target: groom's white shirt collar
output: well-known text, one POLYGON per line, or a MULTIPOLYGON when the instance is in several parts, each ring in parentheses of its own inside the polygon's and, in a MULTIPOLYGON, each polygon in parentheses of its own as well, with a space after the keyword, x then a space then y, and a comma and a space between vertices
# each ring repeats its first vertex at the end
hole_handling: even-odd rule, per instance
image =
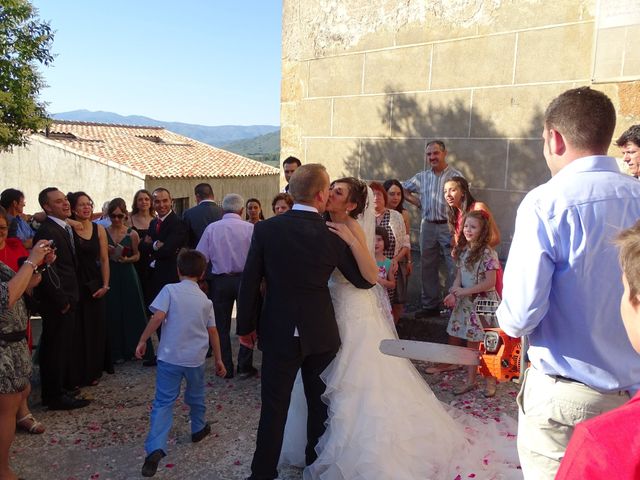
POLYGON ((294 203, 292 210, 306 211, 311 212, 318 213, 318 211, 315 207, 297 203, 294 203))

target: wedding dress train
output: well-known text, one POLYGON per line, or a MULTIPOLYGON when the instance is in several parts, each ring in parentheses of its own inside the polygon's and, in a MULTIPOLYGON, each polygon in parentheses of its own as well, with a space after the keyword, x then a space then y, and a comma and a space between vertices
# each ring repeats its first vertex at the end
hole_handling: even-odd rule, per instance
MULTIPOLYGON (((321 376, 327 386, 323 398, 329 409, 327 428, 316 448, 319 457, 311 466, 305 467, 304 480, 374 480, 521 479, 515 441, 516 422, 505 416, 499 423, 493 420, 486 422, 441 403, 409 360, 384 355, 378 349, 381 339, 398 338, 391 320, 386 293, 378 286, 368 290, 356 289, 336 270, 329 284, 342 343, 341 349, 334 360, 321 376)), ((306 403, 301 381, 297 378, 289 411, 280 463, 304 466, 304 450, 306 442, 306 403)))

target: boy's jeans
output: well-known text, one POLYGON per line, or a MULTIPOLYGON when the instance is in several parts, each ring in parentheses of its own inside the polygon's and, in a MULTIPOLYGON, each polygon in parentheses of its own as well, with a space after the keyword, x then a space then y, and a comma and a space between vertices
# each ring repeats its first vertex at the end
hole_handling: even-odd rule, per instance
POLYGON ((156 375, 156 393, 150 418, 150 430, 145 443, 145 449, 148 455, 155 450, 160 449, 167 453, 166 445, 173 418, 173 407, 179 395, 182 378, 186 378, 186 387, 184 395, 184 401, 190 408, 191 434, 201 431, 205 426, 205 390, 204 381, 205 363, 198 367, 185 367, 176 365, 158 360, 156 375))

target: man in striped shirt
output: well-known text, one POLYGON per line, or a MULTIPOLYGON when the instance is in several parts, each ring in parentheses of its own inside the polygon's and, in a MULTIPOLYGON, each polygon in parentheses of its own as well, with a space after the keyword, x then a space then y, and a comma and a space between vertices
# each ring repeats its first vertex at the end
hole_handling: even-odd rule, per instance
POLYGON ((444 142, 440 140, 433 140, 427 143, 425 154, 425 162, 428 167, 403 183, 406 200, 422 209, 422 216, 420 238, 421 252, 422 294, 421 300, 423 309, 426 314, 439 314, 443 293, 448 289, 452 282, 454 271, 454 264, 451 254, 451 235, 447 222, 447 205, 444 198, 444 184, 454 176, 463 176, 460 172, 447 164, 446 160, 447 152, 444 142), (446 285, 441 286, 439 276, 439 270, 444 260, 447 270, 446 285))

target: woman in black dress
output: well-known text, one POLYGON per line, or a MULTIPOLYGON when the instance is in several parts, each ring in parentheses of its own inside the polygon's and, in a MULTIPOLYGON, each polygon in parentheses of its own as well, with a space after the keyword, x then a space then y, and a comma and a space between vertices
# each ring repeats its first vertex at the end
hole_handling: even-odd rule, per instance
MULTIPOLYGON (((133 201, 131 213, 129 217, 129 223, 131 227, 138 235, 141 240, 146 236, 151 220, 156 217, 152 205, 152 201, 150 192, 144 189, 136 191, 133 201)), ((149 254, 144 254, 140 251, 140 258, 134 264, 141 285, 145 306, 146 308, 154 298, 150 298, 150 270, 149 265, 151 261, 149 254)))
POLYGON ((71 206, 72 218, 82 226, 74 229, 75 250, 77 259, 80 296, 77 308, 78 318, 74 346, 76 361, 74 371, 70 372, 69 387, 88 385, 97 386, 104 370, 112 374, 113 368, 107 343, 106 304, 104 298, 109 289, 109 263, 106 232, 103 226, 92 223, 93 201, 85 192, 74 192, 67 195, 71 206))

